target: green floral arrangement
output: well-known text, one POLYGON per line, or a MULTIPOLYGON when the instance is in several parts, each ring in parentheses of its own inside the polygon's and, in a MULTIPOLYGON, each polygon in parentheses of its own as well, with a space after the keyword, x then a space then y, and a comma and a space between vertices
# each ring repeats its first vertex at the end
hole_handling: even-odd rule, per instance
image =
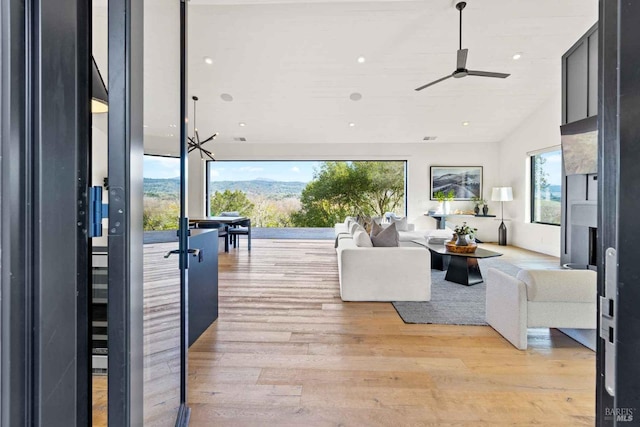
POLYGON ((466 222, 465 222, 460 226, 456 226, 454 229, 455 234, 459 236, 465 236, 467 235, 474 236, 477 231, 477 228, 472 228, 468 226, 466 222))
POLYGON ((444 191, 440 190, 434 193, 434 197, 437 201, 441 203, 445 201, 453 201, 455 197, 455 193, 453 190, 449 190, 446 194, 444 191))

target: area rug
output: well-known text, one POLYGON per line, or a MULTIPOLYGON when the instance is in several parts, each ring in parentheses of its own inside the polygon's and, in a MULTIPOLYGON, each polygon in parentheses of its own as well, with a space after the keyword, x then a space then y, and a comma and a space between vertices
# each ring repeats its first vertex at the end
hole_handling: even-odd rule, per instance
MULTIPOLYGON (((444 280, 446 271, 432 270, 431 276, 432 280, 431 287, 431 302, 393 302, 394 307, 405 323, 422 324, 485 325, 485 304, 486 286, 485 282, 471 286, 466 286, 444 280)), ((479 260, 479 264, 482 274, 486 280, 488 268, 496 268, 508 274, 516 275, 520 268, 496 258, 479 260)))

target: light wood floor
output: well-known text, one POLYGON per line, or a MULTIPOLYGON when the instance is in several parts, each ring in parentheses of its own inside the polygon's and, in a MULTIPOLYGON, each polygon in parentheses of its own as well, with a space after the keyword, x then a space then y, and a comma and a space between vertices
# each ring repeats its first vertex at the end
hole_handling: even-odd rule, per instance
MULTIPOLYGON (((518 351, 490 327, 404 324, 390 303, 344 303, 340 300, 335 250, 331 241, 254 240, 251 255, 243 247, 220 255, 220 317, 189 350, 189 404, 192 409, 191 426, 373 426, 462 425, 476 426, 521 425, 569 426, 594 424, 595 354, 556 330, 530 329, 528 351, 518 351)), ((525 267, 557 266, 558 259, 513 248, 484 246, 505 253, 503 260, 525 267)))

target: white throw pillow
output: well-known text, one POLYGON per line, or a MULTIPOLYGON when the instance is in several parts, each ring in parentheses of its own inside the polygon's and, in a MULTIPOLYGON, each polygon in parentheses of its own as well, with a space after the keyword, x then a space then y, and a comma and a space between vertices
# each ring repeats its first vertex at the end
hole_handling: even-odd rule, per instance
POLYGON ((391 223, 396 225, 396 230, 399 231, 408 231, 408 222, 406 217, 398 219, 394 218, 391 218, 391 223))
POLYGON ((355 231, 360 230, 365 231, 365 230, 361 225, 356 222, 354 222, 350 225, 349 230, 350 234, 353 236, 355 232, 355 231))
POLYGON ((370 238, 364 230, 356 230, 353 236, 354 243, 355 243, 357 247, 374 247, 370 238))

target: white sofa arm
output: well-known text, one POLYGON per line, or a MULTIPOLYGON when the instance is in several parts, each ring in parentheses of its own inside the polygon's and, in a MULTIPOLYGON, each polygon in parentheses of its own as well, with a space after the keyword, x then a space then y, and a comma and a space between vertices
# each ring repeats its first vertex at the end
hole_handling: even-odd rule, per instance
POLYGON ((516 278, 494 268, 490 268, 487 272, 486 285, 486 322, 517 348, 523 350, 527 348, 527 302, 526 285, 521 281, 516 278))
POLYGON ((339 248, 339 252, 341 296, 344 301, 429 301, 431 296, 430 253, 422 247, 361 248, 353 247, 339 248))

